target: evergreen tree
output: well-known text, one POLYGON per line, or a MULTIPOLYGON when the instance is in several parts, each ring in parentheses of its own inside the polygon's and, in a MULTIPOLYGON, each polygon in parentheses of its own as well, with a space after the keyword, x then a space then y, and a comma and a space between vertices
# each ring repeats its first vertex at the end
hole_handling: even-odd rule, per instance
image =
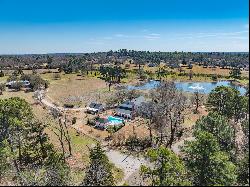
MULTIPOLYGON (((44 133, 45 125, 41 123, 34 119, 34 115, 30 106, 25 100, 15 97, 10 99, 0 100, 0 158, 3 158, 0 163, 1 170, 10 170, 16 177, 17 182, 21 185, 31 185, 33 184, 32 180, 36 178, 29 180, 25 177, 24 177, 23 173, 34 171, 46 171, 45 174, 49 172, 51 168, 59 174, 63 171, 61 167, 67 168, 65 164, 62 159, 62 155, 55 152, 52 144, 48 142, 48 136, 44 133)), ((58 175, 62 178, 66 178, 66 172, 65 175, 58 175)), ((55 179, 50 178, 50 181, 55 182, 55 179)), ((45 176, 46 180, 50 177, 46 177, 45 176)), ((28 176, 32 176, 30 173, 28 176)))
POLYGON ((230 77, 231 77, 235 80, 236 79, 240 79, 241 75, 241 72, 239 68, 233 68, 230 72, 230 77))
POLYGON ((87 169, 85 177, 83 181, 83 185, 88 186, 113 186, 114 184, 114 179, 112 173, 112 165, 110 164, 108 159, 104 152, 101 148, 100 144, 97 144, 90 152, 90 164, 88 168, 87 169))
POLYGON ((151 183, 152 186, 183 186, 192 184, 187 180, 187 177, 185 167, 183 163, 180 158, 174 154, 171 150, 168 149, 163 146, 159 147, 161 148, 155 149, 150 149, 147 154, 148 157, 152 163, 154 167, 155 168, 145 166, 141 166, 141 174, 145 179, 149 179, 151 183))
POLYGON ((210 92, 208 98, 207 103, 207 107, 210 111, 215 112, 216 112, 221 115, 223 115, 231 119, 235 119, 237 121, 242 118, 245 118, 249 108, 248 107, 248 102, 249 98, 245 96, 241 96, 239 91, 233 88, 225 86, 219 86, 210 92))
POLYGON ((229 123, 229 121, 225 117, 220 115, 216 113, 211 113, 211 112, 206 116, 204 116, 196 122, 194 129, 194 133, 195 135, 199 133, 201 131, 205 131, 211 133, 216 139, 219 144, 221 150, 227 152, 227 153, 231 152, 234 148, 234 140, 235 134, 234 130, 229 123))
POLYGON ((228 160, 229 158, 226 153, 220 151, 219 145, 214 137, 210 132, 201 131, 196 134, 194 141, 185 142, 183 149, 185 156, 186 165, 193 183, 195 185, 205 186, 216 185, 235 185, 237 176, 236 173, 236 168, 234 164, 228 160))
POLYGON ((245 186, 249 186, 249 151, 244 154, 243 158, 242 158, 238 161, 237 170, 238 176, 237 181, 238 179, 238 184, 245 186))

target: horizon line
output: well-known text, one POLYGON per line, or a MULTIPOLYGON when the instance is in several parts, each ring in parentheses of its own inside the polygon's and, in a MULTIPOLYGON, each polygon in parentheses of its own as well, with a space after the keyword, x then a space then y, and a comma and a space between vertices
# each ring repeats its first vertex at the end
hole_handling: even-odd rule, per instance
MULTIPOLYGON (((0 53, 0 56, 4 56, 19 55, 47 55, 64 54, 76 54, 74 55, 80 54, 84 54, 101 53, 106 53, 110 51, 117 52, 119 51, 117 50, 110 50, 108 51, 104 51, 86 52, 56 52, 38 53, 0 53)), ((159 51, 141 50, 134 50, 132 51, 143 52, 148 52, 148 51, 152 53, 159 52, 172 53, 176 52, 191 53, 249 53, 249 51, 159 51)), ((130 49, 125 49, 128 51, 130 51, 130 49)))

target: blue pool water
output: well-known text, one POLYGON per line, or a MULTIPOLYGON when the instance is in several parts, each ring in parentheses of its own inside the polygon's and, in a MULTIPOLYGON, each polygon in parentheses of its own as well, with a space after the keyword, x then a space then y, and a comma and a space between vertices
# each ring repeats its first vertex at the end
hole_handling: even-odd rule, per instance
MULTIPOLYGON (((175 85, 178 90, 182 90, 182 91, 194 93, 198 88, 198 91, 205 94, 209 94, 212 90, 218 86, 227 86, 232 87, 238 90, 242 94, 246 93, 246 89, 244 87, 235 85, 233 84, 229 81, 219 81, 217 82, 175 82, 175 85)), ((131 86, 131 85, 126 88, 129 90, 134 90, 132 89, 139 90, 148 90, 157 88, 157 86, 161 83, 158 81, 152 80, 140 86, 131 86)))
POLYGON ((119 124, 123 123, 123 120, 121 118, 117 118, 112 116, 108 116, 108 121, 114 124, 119 124))

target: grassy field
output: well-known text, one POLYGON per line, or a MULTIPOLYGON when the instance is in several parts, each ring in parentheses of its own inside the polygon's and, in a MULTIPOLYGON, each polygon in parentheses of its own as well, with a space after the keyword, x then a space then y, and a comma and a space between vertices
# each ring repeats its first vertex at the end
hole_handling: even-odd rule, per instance
POLYGON ((57 80, 53 80, 53 75, 44 74, 42 77, 47 80, 48 80, 50 84, 49 87, 47 95, 50 99, 59 105, 62 105, 66 103, 72 103, 78 106, 80 106, 84 107, 91 102, 94 101, 98 100, 99 101, 105 99, 105 95, 109 94, 108 93, 108 88, 106 84, 103 80, 96 78, 98 77, 89 76, 81 77, 76 74, 61 74, 61 79, 57 80))

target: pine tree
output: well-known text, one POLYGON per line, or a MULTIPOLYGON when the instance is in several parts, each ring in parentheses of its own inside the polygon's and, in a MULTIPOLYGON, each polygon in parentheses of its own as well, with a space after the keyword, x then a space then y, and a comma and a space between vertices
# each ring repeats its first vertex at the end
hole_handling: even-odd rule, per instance
POLYGON ((114 179, 112 173, 112 165, 110 164, 108 159, 104 152, 101 148, 100 144, 97 144, 90 152, 90 164, 86 172, 85 178, 84 179, 82 185, 89 186, 113 186, 114 184, 114 179))
POLYGON ((180 158, 171 151, 163 146, 159 147, 161 148, 156 149, 152 149, 148 151, 147 155, 154 167, 150 167, 144 166, 141 167, 141 174, 143 178, 148 180, 151 181, 151 185, 154 186, 184 186, 192 184, 187 180, 187 173, 184 165, 180 158))
POLYGON ((185 142, 183 150, 185 154, 185 159, 188 170, 190 174, 190 178, 191 178, 194 185, 206 186, 223 185, 235 185, 237 176, 236 173, 236 168, 234 164, 229 161, 228 155, 220 150, 219 145, 214 137, 211 133, 205 131, 201 131, 196 134, 194 141, 185 142))

